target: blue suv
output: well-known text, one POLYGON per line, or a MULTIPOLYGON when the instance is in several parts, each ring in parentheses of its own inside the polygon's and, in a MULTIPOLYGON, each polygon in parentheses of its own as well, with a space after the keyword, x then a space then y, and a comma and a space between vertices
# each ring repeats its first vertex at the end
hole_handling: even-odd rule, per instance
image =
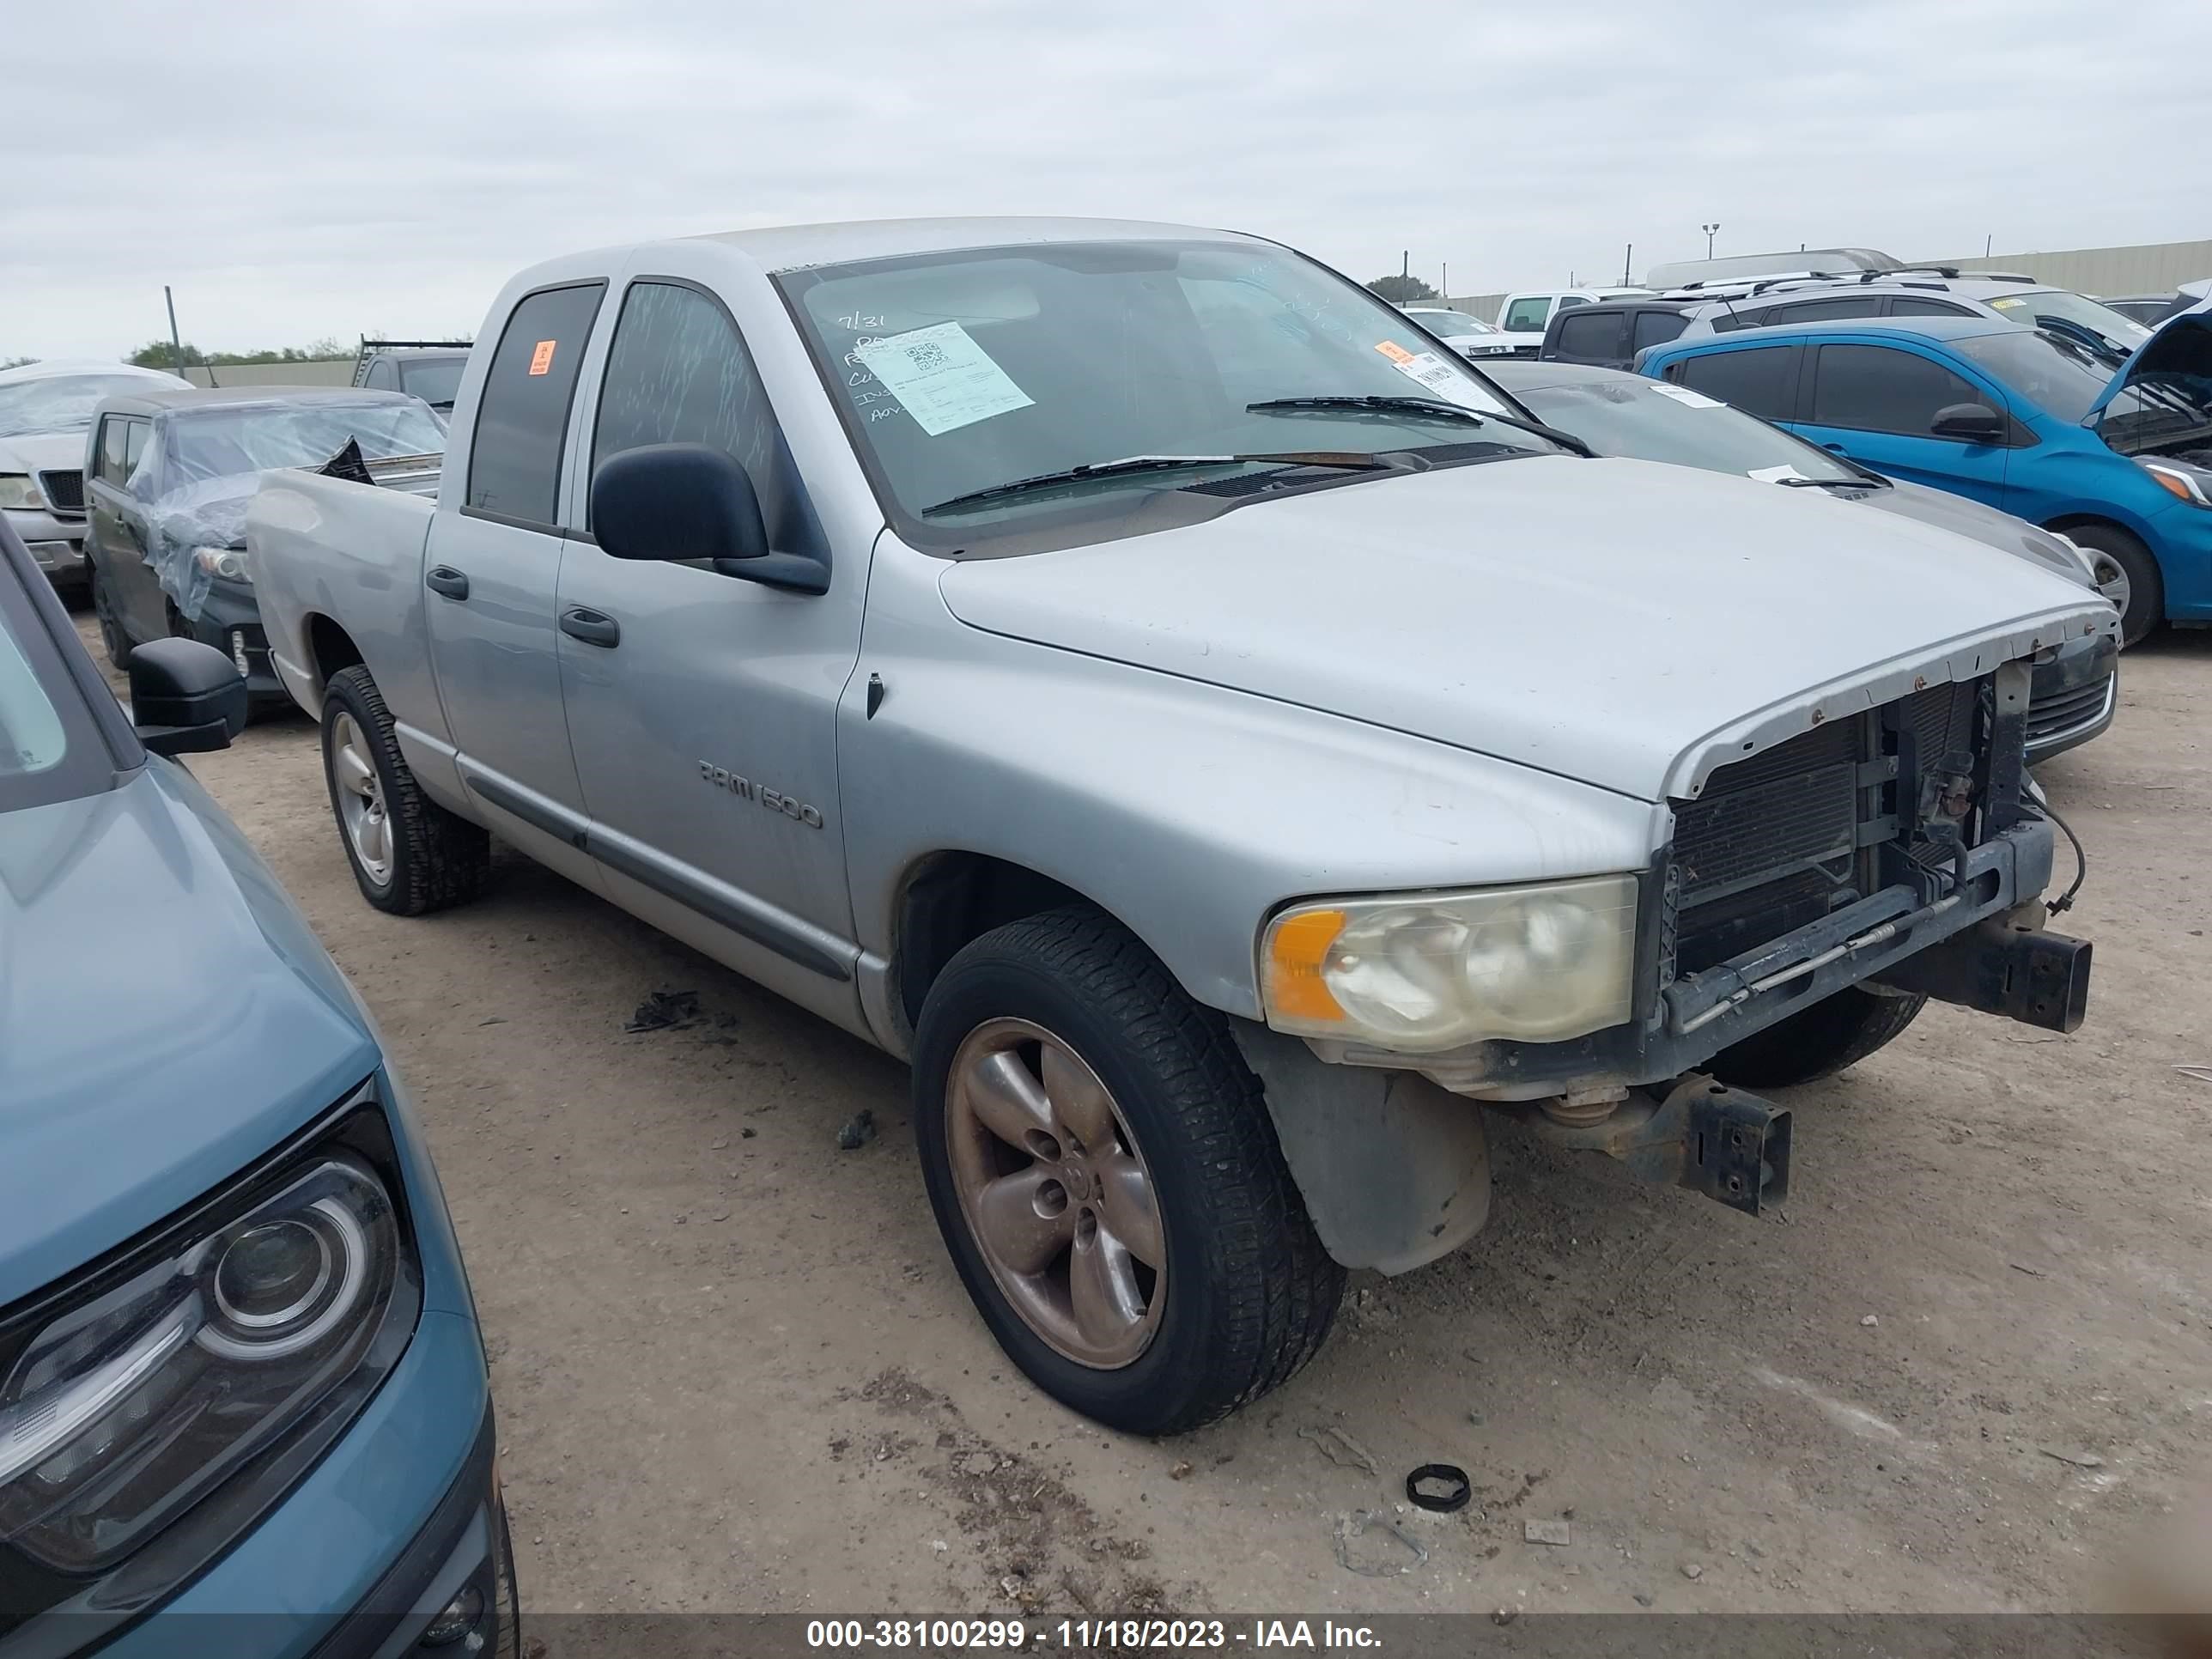
POLYGON ((268 869, 188 772, 167 756, 224 747, 246 722, 246 684, 228 656, 204 642, 165 638, 137 647, 129 664, 133 715, 126 720, 22 541, 0 524, 0 1659, 45 1659, 98 1647, 104 1656, 448 1655, 483 1659, 514 1650, 516 1607, 483 1349, 456 1242, 418 1125, 360 1003, 268 869))
POLYGON ((1655 346, 1640 356, 1639 371, 1737 405, 1882 474, 1979 500, 2109 556, 2125 577, 2107 590, 2122 611, 2124 640, 2136 641, 2161 620, 2212 625, 2212 315, 2200 310, 2172 319, 2130 356, 2120 359, 2105 343, 2054 323, 2039 327, 1982 319, 1916 317, 1770 326, 1655 346))

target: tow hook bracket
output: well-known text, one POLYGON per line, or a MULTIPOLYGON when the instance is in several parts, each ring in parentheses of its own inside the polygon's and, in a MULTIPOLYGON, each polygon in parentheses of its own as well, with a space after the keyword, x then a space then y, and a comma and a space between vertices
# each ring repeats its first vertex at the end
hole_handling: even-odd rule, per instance
POLYGON ((1690 1073, 1677 1080, 1662 1099, 1645 1091, 1633 1096, 1607 1119, 1588 1125, 1563 1124, 1534 1114, 1516 1113, 1534 1133, 1552 1144, 1602 1153, 1617 1159, 1642 1179, 1684 1187, 1752 1216, 1787 1201, 1791 1138, 1790 1113, 1757 1096, 1730 1088, 1702 1073, 1690 1073))

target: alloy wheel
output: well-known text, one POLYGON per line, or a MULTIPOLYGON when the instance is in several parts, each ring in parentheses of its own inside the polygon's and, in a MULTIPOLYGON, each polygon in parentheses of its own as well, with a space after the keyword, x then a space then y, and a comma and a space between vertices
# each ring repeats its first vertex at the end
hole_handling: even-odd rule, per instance
POLYGON ((1000 1018, 978 1025, 960 1044, 951 1066, 945 1115, 951 1167, 964 1219, 1001 1292, 1036 1335, 1070 1360, 1102 1370, 1125 1367, 1142 1355, 1158 1330, 1167 1291, 1165 1238, 1151 1173, 1113 1096, 1089 1066, 1065 1042, 1030 1021, 1000 1018))
POLYGON ((351 714, 341 712, 336 717, 331 737, 331 766, 340 815, 353 853, 368 878, 380 887, 391 879, 392 848, 391 828, 379 778, 362 730, 351 714))

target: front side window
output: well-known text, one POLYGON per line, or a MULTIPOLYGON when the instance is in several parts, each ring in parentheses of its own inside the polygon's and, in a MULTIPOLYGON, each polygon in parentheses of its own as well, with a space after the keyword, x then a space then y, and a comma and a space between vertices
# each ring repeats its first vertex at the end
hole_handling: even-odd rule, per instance
POLYGON ((1770 324, 1793 325, 1820 320, 1867 317, 1881 314, 1885 304, 1884 297, 1873 295, 1853 295, 1788 303, 1774 307, 1765 313, 1765 320, 1770 324))
POLYGON ((1788 420, 1794 417, 1800 348, 1792 345, 1711 352, 1692 356, 1669 366, 1668 378, 1723 402, 1768 420, 1788 420))
POLYGON ((119 415, 109 415, 101 424, 98 477, 119 486, 128 478, 128 470, 125 459, 129 442, 130 419, 119 415))
MULTIPOLYGON (((2070 338, 2022 330, 2008 330, 1958 340, 1956 348, 2014 392, 2069 425, 2082 422, 2104 395, 2117 371, 2102 355, 2070 338)), ((2177 352, 2179 372, 2136 373, 2106 407, 2098 425, 2105 438, 2124 453, 2154 443, 2212 432, 2212 365, 2197 366, 2177 352)))
POLYGON ((1882 346, 1839 344, 1820 347, 1809 421, 1816 425, 1911 436, 1930 436, 1936 414, 1947 406, 1968 403, 1988 404, 1989 396, 1962 378, 1917 353, 1882 346))
POLYGON ((2040 325, 2052 321, 2087 331, 2096 342, 2119 354, 2130 353, 2148 338, 2152 331, 2137 321, 2100 302, 2068 290, 2040 289, 2021 294, 1999 295, 1986 302, 2008 320, 2040 325))
POLYGON ((1145 498, 1202 489, 1250 495, 1289 462, 1233 458, 1326 452, 1357 475, 1364 457, 1413 450, 1471 461, 1554 452, 1544 440, 1483 416, 1513 411, 1493 388, 1393 307, 1288 250, 1249 242, 1164 242, 1031 244, 799 269, 777 277, 864 462, 902 532, 939 547, 1047 512, 1097 519, 1126 514, 1145 498), (1085 478, 1060 475, 1134 457, 1163 465, 1085 478), (1004 486, 1049 482, 1048 489, 1009 495, 1004 486))
POLYGON ((100 734, 92 713, 12 564, 0 561, 0 814, 94 793, 113 781, 113 760, 100 734))
POLYGON ((594 283, 542 290, 521 299, 511 314, 492 358, 478 404, 465 501, 468 507, 523 523, 551 527, 557 519, 560 464, 573 393, 605 284, 594 283))
POLYGON ((754 486, 772 545, 790 547, 796 527, 786 522, 798 495, 794 469, 769 400, 738 330, 719 304, 695 289, 671 282, 639 281, 627 291, 609 351, 594 431, 591 462, 593 473, 606 459, 635 447, 674 442, 703 444, 721 450, 740 463, 754 486))
POLYGON ((1540 332, 1545 328, 1552 309, 1551 295, 1531 295, 1515 300, 1502 319, 1501 327, 1507 331, 1540 332))

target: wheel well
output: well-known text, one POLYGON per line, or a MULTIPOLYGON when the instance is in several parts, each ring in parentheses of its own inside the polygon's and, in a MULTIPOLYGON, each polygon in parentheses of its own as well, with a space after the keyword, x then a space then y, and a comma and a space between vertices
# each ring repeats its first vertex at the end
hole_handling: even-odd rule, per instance
POLYGON ((1013 920, 1089 900, 1057 880, 1011 862, 978 853, 947 852, 924 860, 903 886, 897 921, 895 969, 902 1010, 909 1027, 918 1020, 923 1001, 934 980, 954 955, 975 939, 1013 920))
POLYGON ((319 682, 326 684, 331 677, 346 668, 363 663, 365 658, 338 623, 319 613, 310 618, 307 629, 307 642, 313 659, 311 667, 319 682))
POLYGON ((2117 520, 2094 514, 2077 513, 2063 516, 2048 522, 2044 527, 2055 532, 2063 532, 2080 528, 2098 527, 2116 531, 2142 546, 2142 538, 2134 531, 2117 520))

